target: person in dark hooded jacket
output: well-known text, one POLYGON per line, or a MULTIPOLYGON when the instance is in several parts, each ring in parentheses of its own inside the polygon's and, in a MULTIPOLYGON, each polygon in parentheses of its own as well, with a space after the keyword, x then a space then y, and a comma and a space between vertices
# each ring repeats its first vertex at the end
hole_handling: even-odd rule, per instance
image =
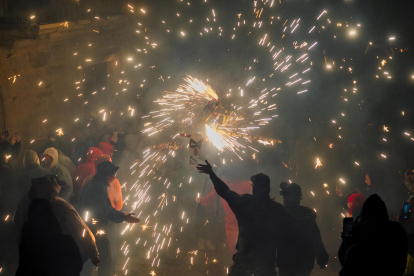
POLYGON ((10 138, 7 142, 6 137, 5 133, 4 133, 0 135, 0 149, 4 151, 8 156, 10 156, 8 161, 10 162, 17 158, 20 153, 21 147, 21 139, 19 134, 17 133, 10 138))
POLYGON ((270 276, 277 275, 275 268, 276 250, 287 233, 292 232, 292 228, 295 220, 290 216, 282 205, 272 200, 269 195, 270 191, 270 178, 264 174, 258 174, 251 177, 253 188, 253 195, 248 194, 240 195, 230 189, 214 172, 210 164, 206 161, 207 165, 198 165, 197 169, 202 173, 209 174, 218 195, 222 197, 226 201, 237 218, 239 229, 239 233, 236 248, 238 252, 233 257, 234 264, 230 267, 229 276, 245 276, 243 275, 270 276))
POLYGON ((406 267, 407 257, 407 236, 402 227, 396 222, 390 221, 388 215, 386 206, 384 202, 377 194, 373 194, 364 202, 359 220, 358 218, 353 226, 351 238, 344 238, 338 253, 338 255, 342 268, 339 274, 341 276, 359 276, 366 275, 385 276, 394 275, 396 276, 403 275, 406 267))
POLYGON ((280 276, 309 276, 313 267, 314 269, 315 258, 320 268, 325 268, 329 260, 329 256, 324 246, 318 226, 316 223, 316 213, 311 209, 300 205, 300 201, 302 198, 302 194, 301 187, 295 183, 290 184, 283 182, 280 186, 280 193, 283 197, 283 203, 286 208, 288 213, 297 219, 305 222, 299 234, 296 238, 297 243, 293 244, 290 242, 285 243, 278 249, 277 260, 277 264, 280 276), (297 249, 294 249, 293 245, 297 245, 297 249))
POLYGON ((36 199, 47 199, 51 204, 51 208, 59 223, 62 234, 69 235, 73 237, 79 249, 83 263, 86 263, 89 259, 97 266, 100 262, 99 255, 96 244, 94 235, 71 204, 70 204, 58 196, 61 186, 66 184, 53 175, 48 175, 46 176, 32 179, 32 182, 29 193, 20 201, 19 206, 16 211, 13 220, 18 228, 18 237, 22 236, 22 231, 23 227, 28 220, 29 207, 32 201, 36 199))
MULTIPOLYGON (((85 218, 85 221, 95 236, 97 245, 102 261, 98 269, 98 276, 106 276, 111 275, 111 264, 112 260, 110 252, 110 244, 106 235, 102 231, 108 223, 109 220, 116 223, 120 223, 125 221, 129 223, 138 223, 140 219, 133 217, 133 213, 127 214, 117 210, 112 206, 109 198, 107 189, 110 184, 109 182, 116 173, 119 168, 108 161, 105 161, 97 165, 97 171, 95 175, 90 181, 86 183, 82 190, 79 203, 80 214, 85 218), (96 221, 95 225, 91 221, 96 221)), ((93 266, 90 265, 85 267, 83 275, 90 275, 92 272, 93 266)))
POLYGON ((40 161, 36 152, 32 150, 27 150, 24 155, 23 163, 24 173, 19 176, 18 181, 18 186, 20 193, 21 199, 29 192, 32 181, 32 179, 41 177, 46 176, 53 173, 48 169, 40 166, 40 161))
POLYGON ((28 215, 29 220, 25 224, 23 228, 22 238, 19 249, 19 265, 15 276, 37 275, 52 276, 58 275, 65 276, 72 276, 79 275, 82 268, 82 261, 79 249, 73 237, 67 235, 63 235, 58 221, 52 210, 50 202, 45 199, 35 199, 30 205, 28 215))

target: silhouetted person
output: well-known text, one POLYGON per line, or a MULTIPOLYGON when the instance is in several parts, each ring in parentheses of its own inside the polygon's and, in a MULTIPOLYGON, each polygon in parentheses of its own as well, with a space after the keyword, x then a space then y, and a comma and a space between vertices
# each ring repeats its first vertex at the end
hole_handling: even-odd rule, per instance
POLYGON ((68 235, 63 235, 58 221, 53 213, 51 205, 49 201, 45 199, 35 199, 31 204, 29 208, 29 221, 24 224, 22 238, 19 249, 19 266, 15 276, 32 275, 39 275, 52 276, 59 275, 70 276, 79 275, 82 268, 82 261, 78 247, 74 239, 68 235))
POLYGON ((270 276, 277 275, 275 268, 276 249, 284 235, 288 231, 294 220, 286 211, 282 205, 272 200, 269 195, 270 191, 270 178, 266 175, 260 173, 251 177, 253 188, 253 195, 248 194, 240 195, 230 189, 213 171, 212 166, 206 161, 207 165, 198 165, 198 170, 202 173, 209 174, 217 194, 225 199, 238 220, 239 232, 236 248, 238 252, 233 257, 234 264, 230 268, 229 275, 234 276, 252 275, 261 276, 270 276))
POLYGON ((309 276, 314 267, 315 257, 317 262, 317 263, 321 268, 325 268, 329 260, 329 256, 324 247, 319 229, 316 223, 316 213, 311 209, 300 205, 300 201, 302 198, 302 194, 301 187, 295 183, 290 184, 283 182, 280 186, 280 193, 283 197, 283 203, 288 213, 302 222, 301 230, 295 238, 296 242, 295 245, 288 241, 278 248, 277 261, 280 276, 309 276), (297 246, 296 250, 293 246, 297 246))
MULTIPOLYGON (((230 256, 232 256, 237 253, 236 246, 239 232, 237 220, 228 203, 222 198, 221 199, 225 212, 225 228, 228 245, 230 256)), ((239 194, 252 194, 252 190, 251 181, 242 179, 228 173, 223 179, 226 181, 229 188, 239 194)), ((204 206, 209 206, 214 205, 217 201, 217 194, 213 186, 211 192, 206 196, 202 198, 197 197, 196 202, 200 203, 204 206)))
POLYGON ((62 234, 69 235, 73 237, 79 249, 83 263, 87 262, 90 259, 97 266, 100 262, 99 254, 96 245, 94 236, 88 227, 84 222, 73 206, 58 196, 61 188, 65 183, 61 181, 54 175, 48 175, 46 176, 32 179, 32 183, 28 193, 20 202, 19 206, 15 212, 14 221, 19 230, 19 236, 21 236, 22 229, 25 223, 28 219, 28 212, 30 204, 34 199, 47 199, 51 204, 52 210, 58 221, 61 228, 62 234))
MULTIPOLYGON (((110 180, 114 177, 119 168, 108 161, 97 164, 97 170, 95 176, 88 182, 84 186, 81 193, 79 205, 80 213, 95 236, 97 246, 102 262, 99 266, 98 271, 98 276, 107 275, 111 275, 111 262, 112 262, 110 246, 107 236, 99 230, 103 230, 109 221, 117 223, 121 223, 125 221, 129 223, 138 223, 140 219, 133 217, 133 213, 127 214, 117 210, 112 206, 108 194, 107 189, 110 184, 110 180), (94 225, 92 222, 93 220, 97 222, 94 225)), ((86 263, 82 275, 90 275, 94 266, 90 263, 86 263)))
POLYGON ((414 275, 414 218, 413 214, 414 210, 414 196, 409 196, 411 197, 407 200, 410 204, 409 209, 407 216, 404 212, 404 208, 402 208, 398 217, 398 221, 400 224, 404 229, 407 235, 407 247, 408 245, 407 254, 407 263, 406 270, 404 275, 414 275))
POLYGON ((16 187, 12 168, 8 164, 8 155, 0 147, 0 219, 0 267, 3 267, 2 273, 11 273, 12 269, 11 263, 17 258, 16 241, 15 228, 12 222, 12 216, 17 200, 16 187))
POLYGON ((382 199, 377 194, 373 194, 364 202, 359 220, 358 218, 353 226, 351 238, 344 238, 339 251, 338 256, 342 266, 339 276, 346 276, 350 275, 354 276, 365 275, 385 276, 392 275, 403 275, 406 267, 407 257, 407 237, 402 227, 396 222, 390 221, 388 215, 386 206, 382 199))

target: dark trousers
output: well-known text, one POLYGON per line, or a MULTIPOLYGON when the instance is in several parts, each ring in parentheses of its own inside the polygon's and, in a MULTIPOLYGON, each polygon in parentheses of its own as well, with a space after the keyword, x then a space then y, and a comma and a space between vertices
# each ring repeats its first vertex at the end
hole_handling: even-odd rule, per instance
POLYGON ((114 275, 116 266, 117 257, 119 249, 118 244, 118 224, 110 221, 109 220, 108 224, 103 227, 102 227, 105 232, 108 239, 110 245, 111 257, 111 263, 112 261, 111 267, 111 271, 112 275, 114 275))
MULTIPOLYGON (((98 275, 101 276, 108 276, 112 275, 111 270, 111 265, 112 261, 110 244, 106 234, 101 234, 103 235, 95 235, 96 242, 97 248, 99 252, 99 255, 102 260, 98 267, 98 275)), ((95 267, 89 259, 83 266, 83 269, 81 273, 81 276, 90 276, 95 268, 95 267)))
POLYGON ((282 276, 309 276, 311 272, 311 270, 304 271, 300 272, 293 272, 288 269, 282 269, 284 268, 280 269, 279 267, 279 275, 282 276))
POLYGON ((275 267, 268 267, 252 265, 246 263, 240 262, 236 262, 230 267, 228 276, 277 276, 277 272, 275 271, 275 267))

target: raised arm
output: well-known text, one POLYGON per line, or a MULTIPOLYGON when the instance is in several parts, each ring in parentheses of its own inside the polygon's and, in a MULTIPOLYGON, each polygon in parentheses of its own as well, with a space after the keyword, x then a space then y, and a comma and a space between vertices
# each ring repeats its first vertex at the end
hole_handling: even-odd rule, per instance
POLYGON ((204 173, 209 175, 211 180, 218 195, 228 202, 230 206, 231 207, 234 202, 240 199, 240 195, 230 189, 214 172, 211 166, 206 159, 206 165, 198 164, 197 169, 198 169, 200 173, 204 173))

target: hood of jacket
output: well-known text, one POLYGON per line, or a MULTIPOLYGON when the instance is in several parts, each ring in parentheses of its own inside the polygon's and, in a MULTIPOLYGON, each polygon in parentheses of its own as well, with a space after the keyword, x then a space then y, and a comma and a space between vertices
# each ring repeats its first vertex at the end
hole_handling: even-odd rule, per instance
POLYGON ((86 162, 94 165, 95 163, 96 158, 101 155, 103 155, 103 153, 99 148, 95 147, 90 147, 87 153, 86 162))
POLYGON ((51 165, 51 169, 54 169, 56 166, 58 162, 58 152, 55 148, 51 147, 52 148, 47 148, 44 152, 43 154, 49 155, 53 159, 51 165))
POLYGON ((101 163, 107 161, 112 162, 112 160, 110 156, 105 154, 103 154, 99 156, 95 159, 95 166, 96 166, 101 163))
POLYGON ((114 147, 111 143, 107 142, 100 142, 99 145, 99 149, 104 153, 102 154, 110 155, 112 151, 112 150, 114 147))
POLYGON ((51 201, 58 197, 60 191, 60 187, 51 177, 47 176, 43 177, 37 178, 32 179, 32 184, 29 193, 29 198, 32 199, 36 198, 41 199, 46 199, 49 201, 51 201))
POLYGON ((24 169, 27 169, 29 166, 34 165, 40 166, 40 163, 39 158, 36 152, 32 150, 27 150, 24 155, 23 161, 23 165, 24 169))

